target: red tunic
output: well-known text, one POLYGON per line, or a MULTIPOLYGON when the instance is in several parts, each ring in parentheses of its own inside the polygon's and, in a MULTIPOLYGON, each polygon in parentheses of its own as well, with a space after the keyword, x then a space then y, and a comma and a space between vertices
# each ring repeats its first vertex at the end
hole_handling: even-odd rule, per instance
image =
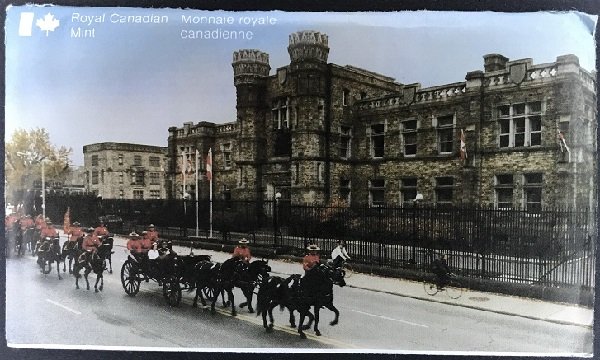
POLYGON ((141 249, 142 250, 146 252, 151 249, 153 248, 153 242, 147 237, 140 240, 139 241, 139 242, 141 249))
POLYGON ((104 236, 109 234, 108 230, 106 227, 102 226, 98 226, 94 231, 94 235, 99 237, 100 236, 104 236))
POLYGON ((320 263, 320 259, 319 255, 315 254, 307 254, 303 259, 303 267, 305 271, 312 269, 314 266, 320 263))
POLYGON ((21 229, 23 230, 27 230, 25 229, 31 228, 35 226, 33 219, 29 218, 24 218, 21 222, 21 229))
POLYGON ((46 227, 41 230, 40 236, 42 239, 46 237, 53 237, 60 236, 54 227, 46 227))
POLYGON ((146 232, 145 238, 147 239, 153 244, 157 242, 159 238, 159 235, 157 231, 153 230, 150 230, 146 232))
POLYGON ((46 227, 46 225, 45 220, 42 215, 38 215, 36 218, 35 223, 37 229, 40 230, 41 230, 46 227))
POLYGON ((85 237, 83 242, 82 247, 85 251, 89 251, 96 252, 97 248, 97 247, 101 245, 101 243, 97 237, 93 235, 89 235, 85 237))
POLYGON ((82 231, 81 227, 71 227, 68 233, 69 237, 69 241, 73 242, 77 241, 77 239, 83 236, 84 236, 84 232, 82 231))
POLYGON ((141 239, 129 239, 127 243, 127 249, 131 251, 130 252, 134 253, 138 253, 143 252, 142 241, 141 239))
POLYGON ((251 258, 251 256, 250 249, 246 247, 245 248, 238 246, 234 249, 234 251, 232 257, 236 257, 241 259, 242 261, 249 262, 251 258))

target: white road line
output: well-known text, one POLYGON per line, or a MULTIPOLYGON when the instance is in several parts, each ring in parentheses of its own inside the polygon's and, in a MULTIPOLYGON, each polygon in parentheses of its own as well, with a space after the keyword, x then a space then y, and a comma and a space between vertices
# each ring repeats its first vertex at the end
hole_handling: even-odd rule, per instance
POLYGON ((82 313, 78 311, 72 309, 57 302, 53 301, 49 299, 46 299, 46 301, 52 304, 60 307, 66 310, 76 314, 79 315, 83 314, 82 313))
POLYGON ((414 326, 418 326, 426 328, 430 327, 429 326, 415 323, 399 319, 392 318, 387 316, 373 314, 357 310, 350 309, 350 311, 354 312, 373 317, 376 317, 387 320, 400 322, 403 323, 414 326))

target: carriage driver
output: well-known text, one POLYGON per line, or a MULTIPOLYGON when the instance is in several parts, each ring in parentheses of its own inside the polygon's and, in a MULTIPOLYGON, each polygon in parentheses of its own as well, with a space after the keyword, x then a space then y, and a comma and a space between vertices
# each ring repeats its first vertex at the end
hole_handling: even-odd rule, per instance
POLYGON ((129 239, 127 243, 127 248, 131 253, 134 256, 138 254, 144 253, 142 246, 142 244, 141 237, 135 232, 131 232, 129 235, 129 239))
POLYGON ((149 224, 145 236, 150 242, 152 245, 153 247, 159 240, 159 233, 155 230, 155 226, 153 224, 149 224))
POLYGON ((238 246, 236 246, 233 252, 232 257, 233 258, 237 258, 246 263, 247 265, 250 261, 251 257, 251 253, 249 248, 247 247, 248 241, 245 237, 238 241, 238 246))
POLYGON ((312 244, 307 247, 308 253, 308 254, 304 256, 303 261, 303 267, 306 273, 313 269, 316 265, 320 264, 320 257, 318 252, 320 249, 317 245, 313 244, 312 244))
POLYGON ((100 237, 109 235, 109 231, 108 230, 105 226, 103 221, 99 221, 99 226, 94 229, 94 234, 96 237, 100 237))

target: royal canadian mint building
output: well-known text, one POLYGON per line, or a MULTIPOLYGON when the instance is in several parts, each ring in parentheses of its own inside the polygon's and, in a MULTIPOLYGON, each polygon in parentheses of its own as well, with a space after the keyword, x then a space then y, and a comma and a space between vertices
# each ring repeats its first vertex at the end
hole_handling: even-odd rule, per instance
POLYGON ((190 123, 169 129, 167 196, 173 198, 196 194, 195 179, 196 149, 200 153, 198 198, 208 198, 209 190, 205 175, 205 160, 208 150, 212 148, 213 191, 215 198, 255 200, 271 200, 276 192, 295 204, 323 204, 339 197, 351 204, 396 205, 412 203, 419 193, 425 202, 440 204, 474 203, 533 210, 549 206, 591 207, 596 199, 596 75, 580 67, 576 55, 561 55, 553 63, 535 64, 531 58, 511 60, 499 54, 483 55, 483 69, 466 73, 465 81, 425 88, 417 84, 402 84, 389 77, 351 66, 341 66, 327 62, 329 50, 327 35, 314 31, 300 31, 289 36, 290 64, 270 74, 269 55, 258 50, 238 50, 233 55, 233 80, 237 94, 237 120, 226 124, 190 123))

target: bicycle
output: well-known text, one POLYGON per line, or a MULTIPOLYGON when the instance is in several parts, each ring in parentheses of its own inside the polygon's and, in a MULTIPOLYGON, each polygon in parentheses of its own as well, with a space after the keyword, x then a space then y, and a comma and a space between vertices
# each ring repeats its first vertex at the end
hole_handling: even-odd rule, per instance
POLYGON ((445 292, 447 296, 453 299, 457 299, 461 297, 463 292, 463 288, 455 281, 451 278, 447 285, 442 288, 438 287, 437 283, 434 278, 434 280, 425 279, 423 283, 425 292, 431 296, 435 296, 439 292, 445 292))
POLYGON ((345 261, 342 266, 343 270, 344 270, 345 278, 350 278, 355 272, 354 268, 351 264, 346 261, 345 261))

